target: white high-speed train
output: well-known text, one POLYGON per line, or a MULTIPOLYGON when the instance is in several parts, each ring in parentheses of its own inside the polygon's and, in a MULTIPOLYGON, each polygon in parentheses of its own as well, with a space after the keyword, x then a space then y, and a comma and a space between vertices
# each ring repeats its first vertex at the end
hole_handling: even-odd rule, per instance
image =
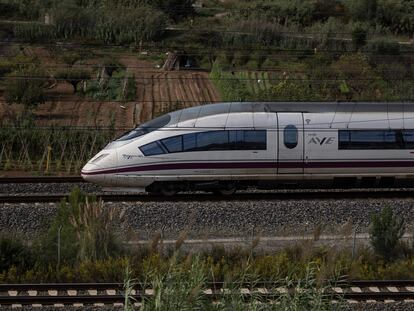
POLYGON ((85 180, 104 186, 108 190, 137 192, 146 191, 171 195, 179 191, 194 190, 203 190, 229 194, 240 188, 253 187, 261 188, 298 187, 386 187, 414 185, 414 104, 408 103, 241 103, 236 102, 205 105, 169 113, 142 125, 109 144, 85 165, 81 174, 85 180))

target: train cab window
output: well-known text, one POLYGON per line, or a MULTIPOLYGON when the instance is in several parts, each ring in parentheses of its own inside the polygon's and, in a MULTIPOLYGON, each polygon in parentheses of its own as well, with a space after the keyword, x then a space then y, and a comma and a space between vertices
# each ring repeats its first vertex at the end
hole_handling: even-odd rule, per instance
POLYGON ((186 152, 192 151, 196 151, 197 143, 196 138, 196 134, 194 133, 190 134, 183 135, 183 151, 188 151, 186 152))
POLYGON ((183 148, 183 136, 174 136, 176 137, 172 137, 161 140, 162 143, 168 151, 169 153, 173 153, 182 152, 183 148))
POLYGON ((140 147, 139 148, 144 155, 147 156, 151 156, 155 155, 164 154, 165 152, 163 148, 161 147, 160 143, 156 141, 142 146, 140 147))
POLYGON ((298 143, 298 132, 297 128, 293 125, 287 125, 284 129, 284 144, 288 149, 292 149, 296 147, 298 143))
POLYGON ((170 114, 166 114, 143 124, 136 128, 124 134, 116 140, 119 141, 124 141, 133 139, 144 135, 159 129, 165 126, 170 122, 171 118, 170 114))

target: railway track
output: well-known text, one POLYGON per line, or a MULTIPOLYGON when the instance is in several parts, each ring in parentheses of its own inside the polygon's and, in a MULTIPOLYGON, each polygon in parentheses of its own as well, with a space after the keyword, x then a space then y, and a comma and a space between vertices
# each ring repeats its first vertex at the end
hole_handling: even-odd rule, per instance
MULTIPOLYGON (((398 199, 407 198, 414 198, 414 190, 393 190, 359 191, 355 190, 349 191, 338 190, 326 191, 317 191, 313 190, 309 191, 304 190, 302 191, 274 192, 240 192, 235 195, 229 196, 219 196, 211 194, 197 193, 183 193, 170 197, 146 194, 125 194, 103 193, 96 194, 97 197, 107 202, 134 202, 138 201, 143 202, 178 202, 195 201, 199 202, 210 201, 245 201, 250 200, 254 201, 267 200, 309 200, 332 199, 365 199, 394 198, 398 199)), ((0 203, 45 203, 58 202, 69 195, 67 194, 52 194, 48 195, 38 194, 19 194, 15 195, 0 195, 0 203)))
MULTIPOLYGON (((121 283, 61 283, 59 284, 0 284, 0 306, 13 305, 74 305, 123 304, 125 300, 125 291, 121 283)), ((414 302, 414 280, 392 280, 364 281, 342 282, 325 289, 325 294, 333 300, 343 300, 351 302, 386 302, 399 301, 414 302)), ((294 292, 294 288, 283 288, 271 283, 257 283, 253 284, 241 284, 237 287, 246 302, 253 298, 262 301, 273 301, 277 299, 284 293, 294 292)), ((209 299, 217 300, 228 292, 225 284, 217 282, 207 284, 202 293, 209 299)), ((153 289, 140 286, 136 286, 131 293, 134 302, 138 304, 145 298, 150 298, 154 293, 153 289)))
POLYGON ((81 183, 85 182, 82 177, 78 176, 32 176, 28 177, 0 177, 0 184, 19 183, 81 183))

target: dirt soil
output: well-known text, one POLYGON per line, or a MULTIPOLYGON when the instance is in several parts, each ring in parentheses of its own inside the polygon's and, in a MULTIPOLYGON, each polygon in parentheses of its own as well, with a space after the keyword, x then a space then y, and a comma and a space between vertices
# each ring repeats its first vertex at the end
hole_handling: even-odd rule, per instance
POLYGON ((135 117, 136 123, 144 122, 166 112, 178 109, 199 105, 203 103, 215 102, 220 101, 220 95, 212 83, 208 78, 208 73, 199 71, 164 71, 160 69, 151 68, 151 62, 140 60, 132 56, 121 57, 120 61, 135 75, 137 90, 137 101, 135 109, 135 117))
MULTIPOLYGON (((208 73, 199 71, 171 71, 167 72, 156 68, 154 64, 148 61, 140 60, 134 56, 129 54, 120 58, 120 62, 126 66, 128 71, 132 72, 135 76, 137 93, 136 101, 124 103, 116 102, 98 102, 91 99, 83 98, 73 93, 73 87, 67 82, 55 82, 46 92, 47 96, 54 99, 39 105, 35 111, 36 121, 39 126, 59 125, 64 126, 108 126, 113 125, 119 128, 130 128, 136 125, 149 120, 163 113, 181 108, 194 106, 206 103, 220 101, 219 93, 208 78, 208 73)), ((0 96, 0 120, 13 119, 23 108, 18 105, 8 105, 0 96)), ((25 53, 39 58, 41 62, 50 65, 60 65, 44 48, 29 48, 25 53)))

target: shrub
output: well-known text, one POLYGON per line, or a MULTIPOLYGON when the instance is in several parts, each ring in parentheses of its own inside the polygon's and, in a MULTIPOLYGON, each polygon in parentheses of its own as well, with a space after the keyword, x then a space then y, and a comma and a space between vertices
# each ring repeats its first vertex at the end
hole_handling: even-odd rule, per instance
POLYGON ((393 211, 390 207, 386 207, 378 214, 373 214, 371 220, 370 236, 371 242, 375 252, 386 260, 388 261, 396 256, 396 250, 401 238, 405 231, 405 227, 403 219, 401 219, 394 215, 393 211))
POLYGON ((55 76, 57 79, 61 79, 66 81, 72 85, 74 89, 74 93, 76 93, 78 84, 84 80, 86 80, 90 78, 90 72, 86 70, 77 68, 70 68, 65 70, 57 72, 55 76))
POLYGON ((0 236, 0 273, 5 272, 12 267, 28 269, 30 268, 33 259, 30 251, 28 248, 21 240, 11 236, 0 236))
POLYGON ((367 32, 363 27, 358 25, 359 26, 356 26, 352 32, 352 41, 356 50, 358 50, 366 44, 367 36, 367 32))
POLYGON ((44 103, 45 99, 43 90, 44 84, 44 75, 42 71, 34 67, 27 69, 22 69, 14 72, 6 79, 5 96, 7 103, 12 104, 20 104, 24 105, 26 109, 31 109, 35 107, 39 104, 44 103))
POLYGON ((250 98, 250 94, 247 88, 246 82, 232 74, 227 72, 222 71, 218 63, 214 62, 210 77, 213 82, 219 90, 224 101, 245 101, 250 98))
POLYGON ((115 219, 119 214, 113 209, 104 207, 102 201, 96 201, 94 198, 88 197, 76 187, 72 191, 67 202, 65 198, 60 204, 56 218, 53 221, 47 233, 39 242, 38 249, 40 249, 39 257, 44 264, 57 263, 57 242, 58 232, 61 231, 61 262, 72 264, 76 262, 101 260, 106 259, 112 256, 116 257, 122 254, 122 249, 115 233, 115 219))
POLYGON ((368 41, 368 42, 366 46, 366 50, 374 54, 379 55, 399 55, 400 53, 400 47, 399 43, 393 40, 379 39, 375 39, 368 41))

